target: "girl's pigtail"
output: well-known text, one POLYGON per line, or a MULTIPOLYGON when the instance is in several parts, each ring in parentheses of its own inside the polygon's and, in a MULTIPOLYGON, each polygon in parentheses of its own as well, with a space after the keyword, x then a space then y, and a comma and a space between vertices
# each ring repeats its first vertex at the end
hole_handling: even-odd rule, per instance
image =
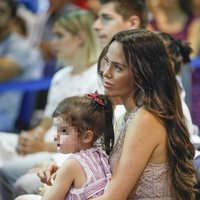
POLYGON ((105 150, 108 155, 110 154, 113 148, 114 142, 114 137, 113 120, 113 106, 110 100, 104 95, 100 95, 100 98, 103 99, 104 103, 105 103, 104 107, 105 119, 105 130, 103 134, 105 147, 105 150))

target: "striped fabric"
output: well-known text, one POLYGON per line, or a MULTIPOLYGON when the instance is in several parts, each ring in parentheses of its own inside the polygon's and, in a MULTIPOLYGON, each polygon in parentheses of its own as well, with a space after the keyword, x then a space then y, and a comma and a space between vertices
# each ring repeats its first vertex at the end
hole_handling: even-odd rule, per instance
POLYGON ((101 196, 104 192, 110 179, 111 179, 111 174, 110 167, 108 163, 108 158, 106 154, 100 150, 96 148, 92 148, 92 149, 85 150, 77 153, 70 156, 69 159, 75 159, 79 161, 85 171, 85 172, 87 176, 87 181, 82 188, 77 189, 72 187, 69 191, 66 200, 84 200, 92 198, 99 196, 101 196))

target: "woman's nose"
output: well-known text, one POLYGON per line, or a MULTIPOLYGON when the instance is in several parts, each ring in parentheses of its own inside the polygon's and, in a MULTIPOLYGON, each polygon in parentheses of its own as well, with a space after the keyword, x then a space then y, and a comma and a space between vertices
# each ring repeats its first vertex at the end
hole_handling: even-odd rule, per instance
POLYGON ((102 72, 103 71, 102 75, 103 73, 103 77, 110 78, 112 77, 112 70, 110 65, 108 64, 103 68, 102 72))

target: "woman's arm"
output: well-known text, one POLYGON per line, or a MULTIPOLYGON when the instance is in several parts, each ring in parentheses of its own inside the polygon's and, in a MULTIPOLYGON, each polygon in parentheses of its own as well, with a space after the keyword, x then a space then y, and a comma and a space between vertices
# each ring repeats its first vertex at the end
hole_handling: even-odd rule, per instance
POLYGON ((147 164, 151 159, 155 159, 154 156, 156 157, 156 149, 162 139, 161 138, 166 137, 165 130, 159 121, 149 112, 144 110, 140 110, 129 126, 127 130, 122 151, 122 153, 117 166, 113 172, 113 176, 111 181, 104 195, 98 198, 95 198, 95 200, 108 200, 112 199, 119 200, 125 200, 128 196, 132 189, 133 189, 144 170, 147 164))

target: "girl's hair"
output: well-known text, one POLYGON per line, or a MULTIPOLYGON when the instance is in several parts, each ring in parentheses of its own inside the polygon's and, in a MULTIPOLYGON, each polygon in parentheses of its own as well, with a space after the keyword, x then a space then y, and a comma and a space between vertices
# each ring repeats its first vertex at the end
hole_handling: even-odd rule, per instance
POLYGON ((88 130, 92 130, 94 134, 93 141, 101 144, 103 148, 106 152, 109 155, 113 147, 114 142, 114 138, 113 123, 112 124, 113 116, 113 112, 112 105, 108 98, 104 95, 98 95, 95 93, 90 96, 94 97, 89 97, 86 95, 81 97, 77 96, 70 97, 65 99, 58 105, 53 114, 53 117, 62 117, 64 121, 70 122, 71 125, 76 128, 79 134, 83 132, 88 130), (99 100, 102 104, 98 103, 99 100))
POLYGON ((168 53, 173 63, 175 74, 179 74, 181 72, 181 68, 183 64, 186 64, 190 62, 190 54, 192 53, 192 49, 189 44, 189 43, 186 42, 181 40, 177 40, 173 38, 170 34, 163 32, 155 32, 161 39, 164 43, 166 47, 168 53))
POLYGON ((82 45, 82 48, 83 58, 87 63, 92 64, 96 62, 98 58, 100 50, 100 47, 98 39, 96 34, 92 27, 93 27, 93 25, 94 19, 92 15, 89 11, 80 9, 75 9, 60 15, 56 18, 55 23, 60 25, 61 26, 66 30, 72 34, 75 35, 82 33, 84 34, 84 41, 82 45))
MULTIPOLYGON (((101 54, 100 59, 104 57, 108 50, 111 43, 115 41, 121 43, 127 64, 131 69, 134 80, 134 90, 133 98, 137 106, 143 106, 160 120, 165 127, 167 132, 168 142, 168 147, 167 145, 169 169, 171 179, 171 183, 175 190, 177 199, 182 200, 190 200, 194 199, 194 186, 196 182, 195 171, 193 164, 194 152, 194 147, 190 141, 189 133, 185 122, 180 99, 177 84, 170 59, 167 54, 166 49, 161 39, 156 34, 147 30, 139 29, 134 30, 129 30, 120 32, 113 36, 109 44, 105 48, 101 54)), ((100 60, 98 64, 102 64, 100 60)), ((102 66, 98 66, 99 70, 102 66)))

